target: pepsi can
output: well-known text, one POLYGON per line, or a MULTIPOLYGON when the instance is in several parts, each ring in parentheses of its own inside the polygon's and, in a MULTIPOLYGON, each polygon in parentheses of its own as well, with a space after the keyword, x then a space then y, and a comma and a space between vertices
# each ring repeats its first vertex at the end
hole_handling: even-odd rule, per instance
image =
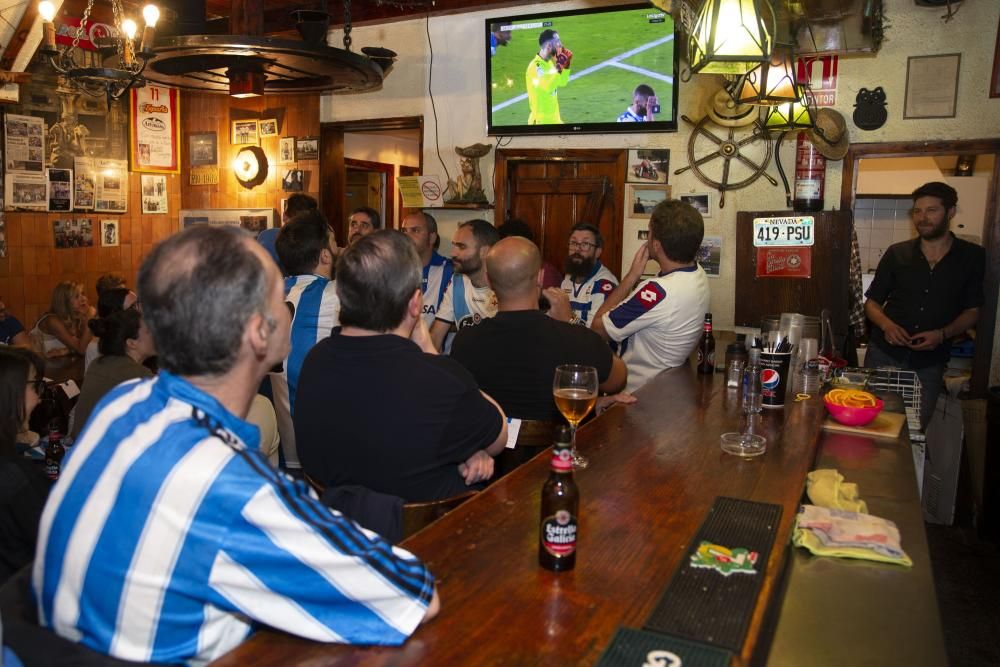
POLYGON ((780 353, 762 352, 760 356, 762 401, 762 407, 767 408, 784 407, 786 391, 788 386, 791 352, 780 353))

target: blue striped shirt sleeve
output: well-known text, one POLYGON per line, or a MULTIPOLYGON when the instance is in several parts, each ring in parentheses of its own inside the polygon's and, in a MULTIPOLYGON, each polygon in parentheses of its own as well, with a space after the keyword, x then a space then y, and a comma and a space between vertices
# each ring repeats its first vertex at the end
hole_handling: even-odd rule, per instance
MULTIPOLYGON (((245 502, 238 520, 233 523, 211 568, 208 585, 220 596, 222 606, 229 606, 267 625, 318 641, 400 645, 422 620, 433 595, 434 578, 417 559, 320 504, 301 482, 295 484, 273 473, 273 482, 264 484, 245 502)), ((255 466, 255 460, 248 458, 243 462, 255 466)))

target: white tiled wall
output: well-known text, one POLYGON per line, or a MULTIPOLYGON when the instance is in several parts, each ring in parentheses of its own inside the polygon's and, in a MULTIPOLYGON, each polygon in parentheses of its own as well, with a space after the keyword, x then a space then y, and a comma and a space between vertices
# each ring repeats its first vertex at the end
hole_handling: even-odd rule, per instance
POLYGON ((909 210, 912 205, 912 199, 866 198, 858 198, 855 203, 854 212, 854 222, 858 237, 863 272, 873 272, 886 249, 894 243, 914 238, 916 233, 909 217, 909 210))

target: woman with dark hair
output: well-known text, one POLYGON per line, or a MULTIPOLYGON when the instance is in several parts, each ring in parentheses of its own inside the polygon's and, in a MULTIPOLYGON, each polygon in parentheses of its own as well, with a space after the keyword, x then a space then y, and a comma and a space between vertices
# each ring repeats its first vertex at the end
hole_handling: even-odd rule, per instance
POLYGON ((110 390, 125 381, 153 376, 151 372, 141 364, 156 353, 152 337, 144 322, 134 293, 124 288, 106 290, 101 296, 99 307, 101 316, 90 321, 89 326, 97 338, 100 355, 86 371, 80 396, 76 405, 70 435, 74 440, 80 434, 95 406, 110 390))
POLYGON ((26 349, 0 348, 0 584, 33 559, 39 521, 47 496, 50 483, 40 466, 18 453, 16 447, 19 435, 27 430, 27 418, 39 402, 43 380, 41 359, 26 349))
POLYGON ((96 317, 89 320, 87 325, 93 337, 86 350, 84 372, 88 370, 93 362, 101 355, 100 348, 100 333, 94 328, 95 324, 110 317, 114 314, 135 307, 138 299, 136 294, 123 286, 106 288, 99 292, 96 317))

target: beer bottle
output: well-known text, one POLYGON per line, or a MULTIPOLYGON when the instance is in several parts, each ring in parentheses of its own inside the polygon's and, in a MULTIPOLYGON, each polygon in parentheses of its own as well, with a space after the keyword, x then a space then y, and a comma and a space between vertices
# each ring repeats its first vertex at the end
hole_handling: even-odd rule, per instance
POLYGON ((572 570, 575 566, 579 500, 579 493, 573 478, 573 466, 571 453, 572 433, 567 425, 559 425, 556 430, 556 436, 552 454, 550 475, 542 488, 539 554, 539 563, 543 568, 557 572, 572 570))
POLYGON ((697 371, 702 374, 709 374, 714 373, 715 367, 714 361, 715 343, 714 337, 712 333, 712 313, 705 313, 704 327, 703 334, 698 346, 697 361, 697 371))
POLYGON ((54 419, 49 422, 48 429, 48 434, 45 452, 44 466, 46 475, 53 481, 57 480, 61 471, 61 462, 65 453, 65 449, 62 443, 62 437, 57 419, 54 419))

